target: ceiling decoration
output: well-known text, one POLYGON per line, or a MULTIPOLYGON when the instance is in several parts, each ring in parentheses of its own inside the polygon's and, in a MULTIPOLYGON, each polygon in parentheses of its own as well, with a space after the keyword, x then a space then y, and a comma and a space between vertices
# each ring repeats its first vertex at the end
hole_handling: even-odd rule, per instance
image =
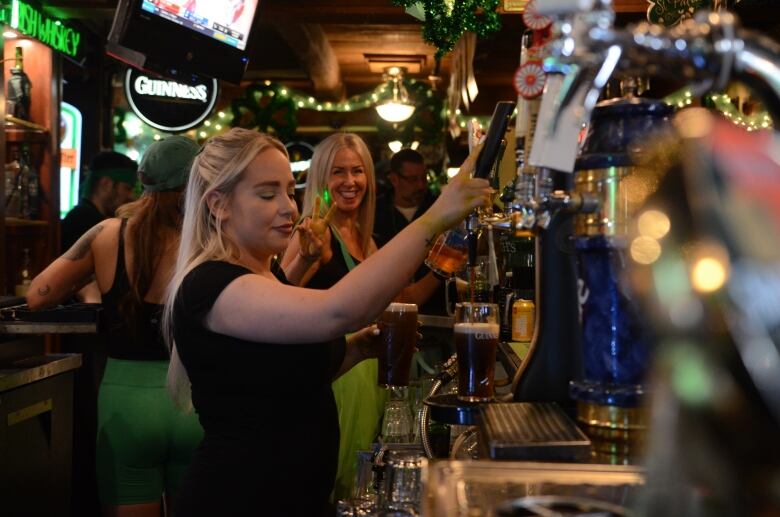
POLYGON ((434 57, 437 61, 452 50, 465 32, 474 32, 481 38, 499 30, 501 26, 501 20, 497 10, 499 0, 393 0, 394 4, 409 9, 419 9, 421 5, 425 15, 423 29, 423 39, 438 49, 434 57))
POLYGON ((468 110, 478 95, 479 91, 474 74, 474 58, 476 47, 476 34, 469 32, 464 35, 457 44, 452 54, 450 82, 447 94, 448 105, 450 109, 449 124, 450 135, 454 138, 460 135, 460 127, 457 121, 456 113, 459 113, 461 104, 468 110))
POLYGON ((692 17, 697 10, 706 9, 718 10, 719 9, 727 9, 740 2, 740 0, 648 0, 649 7, 647 13, 647 19, 652 23, 660 24, 668 26, 673 26, 685 19, 692 17))

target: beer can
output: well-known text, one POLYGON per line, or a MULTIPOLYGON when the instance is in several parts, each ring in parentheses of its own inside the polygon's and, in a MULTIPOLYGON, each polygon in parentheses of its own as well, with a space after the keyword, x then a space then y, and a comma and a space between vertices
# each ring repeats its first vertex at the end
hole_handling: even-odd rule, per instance
POLYGON ((516 342, 526 342, 530 341, 533 335, 534 327, 535 309, 535 305, 532 301, 524 299, 516 299, 512 306, 512 340, 516 342))

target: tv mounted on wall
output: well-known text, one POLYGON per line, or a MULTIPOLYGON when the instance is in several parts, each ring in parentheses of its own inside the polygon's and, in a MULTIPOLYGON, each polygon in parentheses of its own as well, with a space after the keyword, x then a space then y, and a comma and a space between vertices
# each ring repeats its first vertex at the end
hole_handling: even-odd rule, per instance
POLYGON ((119 0, 107 47, 108 54, 133 66, 185 81, 190 73, 201 74, 238 84, 243 76, 248 60, 246 51, 259 0, 119 0))

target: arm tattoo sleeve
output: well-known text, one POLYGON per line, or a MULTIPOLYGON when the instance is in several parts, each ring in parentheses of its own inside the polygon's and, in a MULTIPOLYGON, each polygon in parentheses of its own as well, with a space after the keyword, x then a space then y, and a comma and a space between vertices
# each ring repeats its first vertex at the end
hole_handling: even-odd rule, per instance
POLYGON ((91 244, 97 236, 103 229, 103 225, 99 225, 92 228, 83 235, 62 257, 67 260, 76 261, 84 258, 90 249, 91 244))

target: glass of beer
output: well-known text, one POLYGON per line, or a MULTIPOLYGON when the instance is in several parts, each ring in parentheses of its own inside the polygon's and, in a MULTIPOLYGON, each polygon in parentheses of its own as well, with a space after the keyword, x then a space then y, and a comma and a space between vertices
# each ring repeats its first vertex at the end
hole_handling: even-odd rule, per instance
POLYGON ((457 305, 455 314, 454 337, 458 363, 458 398, 463 401, 474 402, 483 402, 492 400, 497 347, 499 336, 499 313, 497 304, 464 302, 457 305))
POLYGON ((468 255, 468 248, 467 233, 464 227, 456 227, 446 232, 438 237, 425 260, 426 266, 438 274, 445 277, 451 277, 459 272, 465 265, 468 255))
POLYGON ((398 303, 391 303, 379 318, 377 324, 382 336, 383 342, 378 355, 378 384, 385 387, 409 386, 411 363, 417 340, 417 319, 418 309, 416 304, 398 303))

